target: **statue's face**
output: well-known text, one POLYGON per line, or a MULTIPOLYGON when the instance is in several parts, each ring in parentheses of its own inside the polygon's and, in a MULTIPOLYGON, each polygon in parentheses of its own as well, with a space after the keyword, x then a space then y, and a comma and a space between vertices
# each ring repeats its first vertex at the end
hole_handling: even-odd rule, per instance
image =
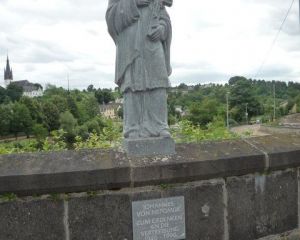
POLYGON ((173 0, 162 0, 164 5, 170 7, 172 6, 173 2, 173 0))

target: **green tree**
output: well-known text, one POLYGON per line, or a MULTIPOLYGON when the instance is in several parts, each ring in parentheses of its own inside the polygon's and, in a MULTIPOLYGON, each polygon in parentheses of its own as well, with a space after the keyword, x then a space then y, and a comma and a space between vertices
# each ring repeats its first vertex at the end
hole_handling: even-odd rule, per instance
POLYGON ((103 103, 106 104, 114 100, 114 96, 111 90, 109 89, 97 89, 99 90, 95 91, 95 96, 98 102, 98 103, 103 104, 103 103))
POLYGON ((23 132, 25 133, 28 138, 31 131, 34 123, 31 117, 30 112, 27 107, 23 104, 17 103, 15 103, 12 108, 12 116, 10 124, 11 132, 14 133, 14 134, 17 139, 18 133, 23 132))
POLYGON ((216 100, 212 99, 205 99, 205 100, 199 103, 195 103, 190 106, 188 119, 195 125, 199 125, 203 127, 204 127, 210 122, 218 115, 218 110, 217 108, 218 104, 216 100))
POLYGON ((61 87, 57 88, 55 85, 47 84, 46 86, 46 90, 44 92, 44 98, 47 98, 52 96, 55 95, 65 96, 68 93, 67 90, 66 90, 61 87))
POLYGON ((73 116, 78 119, 79 117, 79 112, 78 107, 75 101, 72 96, 69 95, 67 98, 68 109, 73 116))
POLYGON ((62 113, 68 110, 69 107, 68 104, 66 96, 60 95, 52 95, 49 100, 46 101, 49 101, 55 105, 60 113, 62 113))
POLYGON ((6 89, 0 86, 0 104, 4 103, 6 96, 7 98, 6 89))
POLYGON ((189 89, 188 88, 188 87, 185 83, 181 83, 178 87, 178 89, 185 90, 189 89))
POLYGON ((87 115, 88 119, 92 119, 98 115, 100 110, 99 109, 99 104, 94 96, 89 96, 83 100, 82 103, 85 109, 85 114, 87 115))
POLYGON ((44 127, 45 125, 49 132, 59 129, 60 124, 59 121, 59 114, 60 114, 58 109, 53 103, 49 102, 44 102, 42 106, 43 112, 43 121, 44 127))
POLYGON ((94 92, 96 90, 92 84, 88 86, 87 89, 88 92, 94 92))
POLYGON ((116 143, 120 140, 121 136, 121 130, 120 126, 119 126, 111 120, 108 120, 107 122, 107 126, 103 128, 103 133, 105 140, 109 141, 111 145, 113 142, 117 142, 116 143))
POLYGON ((229 95, 230 102, 230 106, 235 109, 234 114, 234 116, 233 116, 235 120, 240 121, 245 120, 246 116, 246 109, 248 113, 248 119, 251 119, 251 117, 257 115, 261 114, 261 105, 255 95, 253 85, 251 81, 243 77, 234 77, 229 80, 230 88, 230 97, 229 95))
POLYGON ((84 140, 88 139, 90 134, 89 133, 88 128, 86 124, 79 126, 76 128, 77 135, 81 137, 82 140, 84 140))
POLYGON ((22 97, 23 93, 23 88, 13 83, 12 83, 8 85, 7 88, 6 92, 7 96, 11 99, 11 101, 15 102, 16 101, 20 101, 18 100, 22 97))
POLYGON ((29 109, 31 117, 35 122, 42 123, 43 117, 43 113, 41 105, 39 101, 35 98, 31 98, 24 96, 22 96, 19 102, 20 103, 24 105, 29 109))
POLYGON ((77 134, 76 131, 77 125, 77 121, 72 114, 68 110, 67 112, 61 113, 59 119, 60 125, 60 129, 62 129, 65 133, 64 135, 66 143, 67 143, 70 148, 75 141, 75 138, 77 134))
POLYGON ((5 136, 9 134, 10 132, 10 124, 12 117, 12 108, 11 104, 5 105, 1 104, 3 105, 0 105, 0 136, 5 136))
POLYGON ((35 124, 32 129, 32 133, 33 133, 37 141, 40 143, 44 142, 44 141, 48 135, 48 130, 41 124, 35 124))

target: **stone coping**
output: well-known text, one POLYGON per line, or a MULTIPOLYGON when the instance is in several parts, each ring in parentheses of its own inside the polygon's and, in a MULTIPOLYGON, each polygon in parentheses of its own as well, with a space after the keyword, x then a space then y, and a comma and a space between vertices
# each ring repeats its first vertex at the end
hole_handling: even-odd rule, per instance
POLYGON ((176 154, 171 156, 133 157, 127 157, 125 153, 119 150, 90 150, 70 151, 0 155, 0 194, 13 193, 22 196, 26 196, 38 194, 80 192, 99 190, 111 190, 132 187, 178 183, 183 183, 193 181, 244 175, 252 173, 290 168, 300 166, 300 135, 275 135, 262 137, 234 140, 207 142, 196 144, 176 144, 176 154))

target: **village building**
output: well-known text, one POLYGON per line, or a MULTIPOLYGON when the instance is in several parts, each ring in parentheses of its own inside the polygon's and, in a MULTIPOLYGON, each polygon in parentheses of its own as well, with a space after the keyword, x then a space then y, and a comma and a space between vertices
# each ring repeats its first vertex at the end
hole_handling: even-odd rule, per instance
POLYGON ((4 70, 4 85, 7 89, 8 85, 13 84, 22 88, 23 90, 23 96, 25 96, 30 97, 30 98, 43 96, 43 88, 40 84, 36 84, 32 83, 27 80, 14 81, 13 78, 13 71, 11 67, 10 68, 10 64, 8 56, 7 57, 6 66, 4 70))
POLYGON ((120 103, 116 103, 110 102, 112 103, 104 104, 100 105, 100 111, 101 115, 105 117, 105 118, 116 119, 118 118, 118 111, 122 108, 122 104, 120 103))

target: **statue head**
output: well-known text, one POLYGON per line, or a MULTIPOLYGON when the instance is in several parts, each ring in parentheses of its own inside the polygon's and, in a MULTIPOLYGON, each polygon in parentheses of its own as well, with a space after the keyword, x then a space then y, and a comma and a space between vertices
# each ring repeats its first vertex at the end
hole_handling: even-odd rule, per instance
POLYGON ((162 0, 163 5, 170 7, 172 6, 173 2, 173 0, 162 0))

